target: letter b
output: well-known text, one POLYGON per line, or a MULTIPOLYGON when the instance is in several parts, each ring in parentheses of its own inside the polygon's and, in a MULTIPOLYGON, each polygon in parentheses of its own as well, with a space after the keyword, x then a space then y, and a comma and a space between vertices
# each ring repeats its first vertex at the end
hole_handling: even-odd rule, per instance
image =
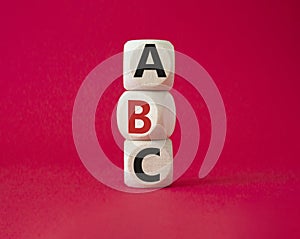
POLYGON ((128 100, 128 132, 131 133, 137 133, 137 134, 141 133, 145 133, 149 130, 151 126, 151 122, 149 118, 146 115, 149 113, 150 109, 150 105, 144 101, 134 100, 128 100), (141 127, 136 127, 136 121, 139 120, 143 122, 143 126, 141 127), (136 110, 136 106, 138 106, 143 109, 141 113, 137 113, 136 110))
POLYGON ((117 121, 119 129, 124 138, 131 140, 159 140, 168 138, 173 133, 176 119, 175 104, 173 97, 169 92, 165 91, 127 91, 122 94, 119 100, 117 107, 117 121))

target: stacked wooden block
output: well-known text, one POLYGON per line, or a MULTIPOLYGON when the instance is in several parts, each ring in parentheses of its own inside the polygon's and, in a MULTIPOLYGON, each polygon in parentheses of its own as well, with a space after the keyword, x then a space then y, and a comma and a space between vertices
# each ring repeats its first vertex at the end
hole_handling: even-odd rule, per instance
POLYGON ((161 40, 134 40, 127 42, 124 46, 123 71, 123 82, 126 90, 120 98, 117 107, 117 116, 118 128, 125 139, 124 148, 124 180, 126 185, 130 187, 147 188, 164 187, 172 184, 173 174, 173 156, 172 143, 169 138, 174 131, 176 118, 174 99, 169 92, 173 85, 174 80, 175 64, 174 48, 170 42, 161 40))

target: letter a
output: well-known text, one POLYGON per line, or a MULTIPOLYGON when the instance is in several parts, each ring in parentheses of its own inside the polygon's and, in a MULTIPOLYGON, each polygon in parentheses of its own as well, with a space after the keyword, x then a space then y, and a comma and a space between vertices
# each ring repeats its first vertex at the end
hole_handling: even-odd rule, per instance
POLYGON ((166 75, 156 48, 155 44, 146 44, 144 49, 136 71, 134 75, 134 77, 142 77, 144 72, 144 70, 156 70, 158 77, 166 77, 166 75), (153 64, 147 64, 147 60, 149 56, 150 52, 153 60, 153 64))

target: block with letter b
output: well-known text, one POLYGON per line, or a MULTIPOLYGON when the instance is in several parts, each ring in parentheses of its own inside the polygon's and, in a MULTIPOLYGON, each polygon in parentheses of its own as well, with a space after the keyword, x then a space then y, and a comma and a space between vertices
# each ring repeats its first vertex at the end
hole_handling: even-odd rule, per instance
POLYGON ((124 138, 132 140, 159 140, 168 138, 174 131, 176 119, 175 104, 173 97, 168 91, 127 91, 122 94, 119 100, 117 107, 117 122, 119 130, 124 138))
POLYGON ((171 89, 174 81, 175 61, 174 47, 169 41, 161 40, 132 40, 127 42, 124 46, 123 73, 123 77, 124 87, 128 90, 164 90, 166 91, 171 89))
POLYGON ((126 140, 124 143, 124 181, 127 186, 141 188, 153 188, 158 187, 158 188, 167 186, 171 184, 173 179, 173 159, 172 144, 171 140, 167 139, 166 140, 146 141, 134 141, 126 140))

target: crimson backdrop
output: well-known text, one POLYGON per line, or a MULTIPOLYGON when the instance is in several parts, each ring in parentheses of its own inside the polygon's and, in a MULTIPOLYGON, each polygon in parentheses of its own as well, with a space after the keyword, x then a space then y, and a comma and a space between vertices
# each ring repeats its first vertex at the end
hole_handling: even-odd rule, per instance
MULTIPOLYGON (((6 1, 1 3, 0 69, 1 73, 0 90, 0 191, 0 238, 73 238, 273 238, 300 238, 299 215, 299 115, 299 5, 298 1, 118 1, 53 1, 6 1), (151 193, 139 195, 122 193, 106 187, 92 177, 82 164, 77 154, 73 141, 71 124, 73 103, 77 92, 86 75, 100 62, 120 51, 127 40, 144 38, 165 39, 173 43, 175 49, 194 58, 210 73, 222 94, 228 116, 228 131, 225 147, 217 166, 205 180, 197 180, 197 174, 209 142, 209 116, 202 99, 181 78, 176 78, 175 87, 188 97, 198 115, 201 129, 201 146, 193 165, 172 187, 151 193)), ((107 104, 98 107, 98 111, 107 112, 104 117, 96 117, 97 133, 105 129, 111 108, 123 90, 121 79, 117 79, 112 90, 106 92, 103 99, 107 104)), ((108 154, 113 150, 117 152, 111 161, 122 166, 122 153, 113 142, 109 133, 101 143, 108 154)))

